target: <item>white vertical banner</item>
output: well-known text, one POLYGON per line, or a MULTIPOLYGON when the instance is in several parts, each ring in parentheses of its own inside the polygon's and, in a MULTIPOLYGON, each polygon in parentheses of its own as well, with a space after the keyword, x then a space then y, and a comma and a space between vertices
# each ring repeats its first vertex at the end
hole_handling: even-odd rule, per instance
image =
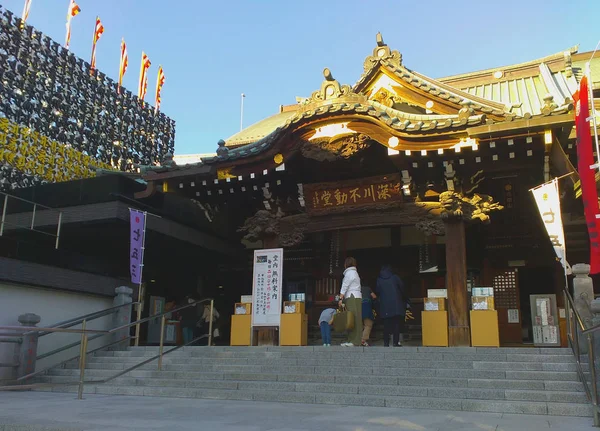
POLYGON ((281 313, 282 299, 283 248, 274 249, 255 250, 254 254, 253 271, 253 289, 252 326, 279 326, 281 313))
POLYGON ((540 215, 545 226, 551 242, 556 254, 564 269, 569 272, 570 268, 566 260, 566 250, 564 234, 561 213, 559 192, 558 185, 558 180, 556 179, 531 190, 534 196, 540 215))

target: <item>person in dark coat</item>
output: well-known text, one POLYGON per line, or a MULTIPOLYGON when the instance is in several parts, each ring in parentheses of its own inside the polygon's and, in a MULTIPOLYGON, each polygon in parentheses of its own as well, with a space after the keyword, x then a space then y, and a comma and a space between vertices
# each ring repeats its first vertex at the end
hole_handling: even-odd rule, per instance
POLYGON ((404 326, 407 304, 407 293, 404 285, 399 276, 393 273, 390 265, 384 265, 381 270, 377 282, 376 290, 380 300, 380 316, 382 317, 384 328, 384 346, 388 347, 391 334, 393 337, 393 346, 401 346, 400 333, 404 331, 404 326))

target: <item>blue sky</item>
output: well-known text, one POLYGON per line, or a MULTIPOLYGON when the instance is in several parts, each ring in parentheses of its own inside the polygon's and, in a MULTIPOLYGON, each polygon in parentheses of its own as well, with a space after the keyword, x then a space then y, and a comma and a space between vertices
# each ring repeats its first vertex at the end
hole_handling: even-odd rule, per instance
MULTIPOLYGON (((386 43, 403 54, 403 62, 408 67, 433 78, 531 60, 580 44, 580 52, 593 50, 600 39, 597 23, 600 16, 600 0, 453 0, 403 1, 331 0, 327 1, 247 0, 212 1, 206 0, 76 0, 83 11, 73 20, 71 50, 89 62, 95 17, 99 15, 106 30, 97 46, 97 68, 117 80, 121 37, 126 39, 129 55, 129 68, 123 84, 136 94, 142 49, 151 59, 147 100, 153 103, 158 64, 163 65, 166 81, 162 95, 162 111, 176 121, 176 154, 184 154, 215 151, 219 138, 226 139, 240 129, 240 93, 246 93, 244 120, 245 126, 278 112, 278 105, 295 103, 295 96, 308 96, 321 85, 323 68, 327 66, 341 83, 353 84, 361 74, 363 61, 375 45, 375 34, 381 30, 386 43)), ((28 22, 60 43, 64 42, 66 13, 69 0, 33 0, 28 22)), ((1 5, 21 15, 24 0, 0 0, 1 5)))

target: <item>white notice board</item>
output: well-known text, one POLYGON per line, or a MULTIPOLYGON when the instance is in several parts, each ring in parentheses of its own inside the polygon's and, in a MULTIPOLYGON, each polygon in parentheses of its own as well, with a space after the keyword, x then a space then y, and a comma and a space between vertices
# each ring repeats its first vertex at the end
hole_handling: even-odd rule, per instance
POLYGON ((252 317, 252 326, 279 326, 281 313, 282 301, 282 282, 283 260, 283 248, 276 249, 255 250, 254 254, 253 269, 253 294, 252 317))

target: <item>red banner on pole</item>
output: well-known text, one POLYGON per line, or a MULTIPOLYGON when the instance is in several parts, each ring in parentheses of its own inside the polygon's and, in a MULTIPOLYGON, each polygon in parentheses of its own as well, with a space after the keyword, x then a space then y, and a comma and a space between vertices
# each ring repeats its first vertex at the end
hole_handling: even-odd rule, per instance
POLYGON ((595 164, 593 153, 592 140, 590 132, 590 125, 588 121, 590 114, 588 81, 585 75, 581 80, 579 90, 574 96, 576 103, 576 122, 578 169, 581 182, 582 196, 584 211, 590 239, 590 258, 591 274, 600 273, 600 241, 598 221, 596 217, 600 213, 595 178, 596 169, 589 167, 595 164))

